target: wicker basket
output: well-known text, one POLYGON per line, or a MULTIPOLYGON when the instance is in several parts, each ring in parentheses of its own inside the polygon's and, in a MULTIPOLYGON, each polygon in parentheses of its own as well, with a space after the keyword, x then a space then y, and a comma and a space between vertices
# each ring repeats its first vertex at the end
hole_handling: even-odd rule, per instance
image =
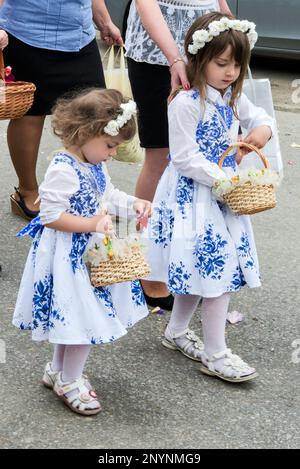
POLYGON ((129 249, 128 255, 121 257, 117 257, 113 256, 104 261, 102 261, 96 264, 92 262, 90 268, 91 283, 95 287, 110 285, 116 283, 125 282, 147 277, 150 273, 150 268, 143 255, 139 246, 134 246, 129 249))
POLYGON ((9 83, 5 83, 5 78, 3 54, 2 50, 0 50, 0 77, 3 82, 0 87, 0 119, 16 119, 22 117, 29 109, 32 105, 33 102, 34 92, 36 88, 34 84, 29 82, 24 82, 18 81, 9 83))
MULTIPOLYGON (((224 200, 235 214, 242 215, 249 215, 274 208, 276 204, 275 190, 273 185, 260 185, 249 182, 246 182, 238 186, 228 193, 223 195, 224 200)), ((219 163, 219 167, 222 168, 224 160, 231 150, 235 147, 246 147, 257 153, 261 159, 266 169, 270 167, 266 158, 258 148, 244 142, 238 142, 228 148, 221 157, 219 163)))

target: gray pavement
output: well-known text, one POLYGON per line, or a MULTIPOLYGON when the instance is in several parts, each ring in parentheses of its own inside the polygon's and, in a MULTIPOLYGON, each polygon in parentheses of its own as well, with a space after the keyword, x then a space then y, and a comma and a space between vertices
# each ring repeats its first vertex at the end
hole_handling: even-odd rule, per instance
MULTIPOLYGON (((284 162, 285 180, 278 195, 278 207, 271 211, 253 216, 253 220, 264 286, 257 290, 245 290, 232 296, 230 310, 237 309, 246 315, 245 321, 237 325, 227 325, 227 336, 230 347, 258 369, 260 376, 254 382, 241 385, 231 385, 203 375, 199 372, 197 363, 189 360, 177 352, 168 351, 161 346, 160 339, 169 314, 158 316, 152 313, 123 338, 112 345, 94 348, 87 364, 87 371, 102 398, 103 412, 96 417, 81 417, 70 412, 52 393, 39 384, 45 363, 51 356, 51 346, 32 342, 28 333, 21 333, 10 324, 19 283, 30 241, 15 239, 15 233, 24 225, 23 221, 10 214, 9 196, 16 181, 6 145, 6 122, 0 122, 1 175, 0 198, 0 261, 2 265, 0 311, 0 347, 6 345, 6 362, 0 364, 0 448, 270 448, 299 448, 299 379, 300 355, 292 345, 295 340, 300 340, 299 319, 299 288, 300 266, 299 228, 300 212, 299 199, 300 149, 290 148, 293 142, 300 143, 300 113, 277 112, 284 162), (294 165, 288 165, 287 160, 292 160, 294 165)), ((118 187, 131 193, 140 167, 112 161, 110 168, 113 180, 118 187)), ((38 172, 40 181, 48 163, 46 156, 57 147, 57 140, 51 135, 49 119, 47 121, 40 152, 38 172)), ((192 323, 196 331, 200 331, 197 315, 192 323)), ((3 352, 0 359, 4 361, 3 352)))

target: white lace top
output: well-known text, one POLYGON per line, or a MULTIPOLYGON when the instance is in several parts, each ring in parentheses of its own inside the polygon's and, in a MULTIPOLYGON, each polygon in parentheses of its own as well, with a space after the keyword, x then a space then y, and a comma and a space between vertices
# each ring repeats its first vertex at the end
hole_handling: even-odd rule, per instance
MULTIPOLYGON (((184 39, 186 33, 194 21, 200 16, 213 11, 219 11, 219 4, 218 0, 157 0, 164 18, 181 52, 184 57, 184 39)), ((129 14, 125 45, 126 49, 126 56, 138 62, 146 62, 151 64, 168 65, 167 59, 163 53, 149 36, 143 26, 135 4, 135 0, 133 0, 131 6, 129 14)))

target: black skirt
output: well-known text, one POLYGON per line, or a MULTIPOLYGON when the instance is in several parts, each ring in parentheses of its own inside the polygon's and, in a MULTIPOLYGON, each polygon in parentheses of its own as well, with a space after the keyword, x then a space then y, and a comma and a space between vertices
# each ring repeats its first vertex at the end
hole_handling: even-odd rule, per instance
POLYGON ((9 44, 4 50, 4 61, 6 66, 11 65, 13 74, 16 80, 33 82, 36 86, 33 104, 26 115, 44 115, 51 114, 51 110, 57 99, 66 93, 88 87, 96 87, 105 88, 105 83, 101 61, 96 39, 77 52, 67 52, 37 48, 27 44, 19 40, 15 37, 9 34, 9 44))
POLYGON ((141 146, 145 148, 169 148, 168 128, 167 105, 167 101, 171 88, 171 79, 169 69, 167 66, 149 64, 144 62, 137 62, 129 58, 127 58, 129 76, 131 84, 133 95, 138 107, 138 124, 141 146))

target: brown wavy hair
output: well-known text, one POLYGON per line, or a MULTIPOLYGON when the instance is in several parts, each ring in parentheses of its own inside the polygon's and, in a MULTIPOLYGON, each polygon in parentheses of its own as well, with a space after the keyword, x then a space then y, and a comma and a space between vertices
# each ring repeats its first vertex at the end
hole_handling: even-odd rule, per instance
POLYGON ((230 15, 214 12, 198 18, 192 25, 188 31, 185 40, 185 52, 188 60, 187 67, 187 73, 188 79, 192 87, 198 89, 203 100, 206 98, 206 86, 205 71, 207 64, 215 57, 219 57, 230 45, 232 49, 232 58, 242 67, 238 79, 232 85, 233 91, 230 104, 236 115, 236 102, 242 91, 242 87, 249 63, 251 55, 249 41, 246 34, 242 32, 230 29, 221 33, 215 37, 194 55, 189 53, 188 47, 193 41, 192 36, 198 30, 204 29, 207 30, 210 23, 214 21, 218 21, 223 17, 230 19, 235 19, 235 17, 230 15))
MULTIPOLYGON (((54 132, 62 141, 66 147, 74 146, 81 146, 91 139, 105 134, 104 129, 110 120, 115 120, 121 112, 120 104, 128 102, 119 91, 112 89, 104 89, 90 88, 70 97, 66 97, 59 99, 53 109, 52 126, 54 132)), ((136 129, 136 124, 133 116, 119 131, 119 138, 125 141, 130 140, 135 135, 136 129)))

